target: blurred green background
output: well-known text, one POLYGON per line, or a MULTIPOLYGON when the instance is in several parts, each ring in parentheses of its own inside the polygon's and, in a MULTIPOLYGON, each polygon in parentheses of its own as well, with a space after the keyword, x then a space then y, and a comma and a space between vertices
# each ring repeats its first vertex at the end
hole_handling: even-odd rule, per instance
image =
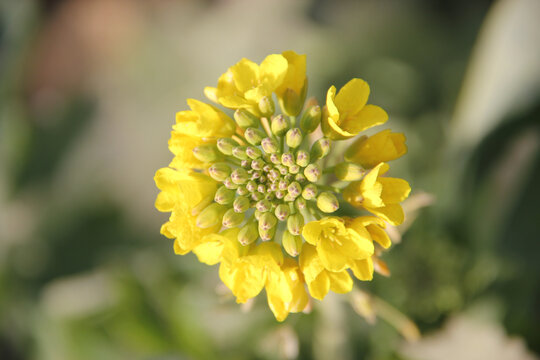
POLYGON ((379 0, 375 1, 287 0, 182 0, 1 0, 0 5, 0 360, 36 359, 312 359, 536 359, 540 349, 540 78, 540 0, 379 0), (358 285, 414 321, 423 335, 419 341, 409 341, 391 323, 395 310, 371 323, 354 311, 350 296, 331 296, 309 314, 293 314, 283 323, 276 322, 261 295, 251 307, 238 306, 219 282, 216 269, 198 263, 193 255, 174 256, 171 242, 158 232, 167 215, 155 211, 153 173, 172 159, 166 145, 176 111, 185 110, 188 96, 203 100, 202 87, 215 84, 219 75, 243 56, 259 62, 267 55, 289 49, 307 54, 310 95, 323 100, 329 85, 341 86, 352 77, 363 77, 372 86, 371 102, 382 106, 391 116, 386 126, 407 134, 409 154, 393 164, 392 174, 409 180, 416 195, 406 205, 411 222, 398 229, 403 237, 384 258, 393 275, 358 285))

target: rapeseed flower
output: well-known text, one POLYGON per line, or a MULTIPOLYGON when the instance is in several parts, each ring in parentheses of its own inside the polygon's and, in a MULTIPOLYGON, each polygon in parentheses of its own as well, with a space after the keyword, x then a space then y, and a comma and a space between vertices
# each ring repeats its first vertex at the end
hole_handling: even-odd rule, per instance
POLYGON ((244 58, 220 76, 216 87, 205 87, 204 92, 209 100, 226 110, 192 99, 187 100, 190 110, 178 112, 168 146, 174 157, 170 165, 157 171, 155 181, 159 191, 155 206, 159 211, 171 213, 169 219, 161 228, 161 233, 174 240, 174 252, 181 255, 193 252, 202 263, 219 266, 219 277, 241 304, 265 291, 269 307, 278 321, 282 321, 291 313, 305 311, 311 298, 322 300, 328 292, 347 293, 353 288, 353 276, 360 281, 370 281, 381 250, 391 247, 390 239, 385 231, 386 224, 398 225, 404 217, 400 203, 409 195, 410 187, 405 180, 383 176, 389 169, 387 162, 398 158, 407 152, 404 135, 384 130, 370 137, 359 134, 368 128, 385 123, 389 116, 380 107, 368 104, 369 86, 362 79, 352 79, 336 93, 334 85, 329 89, 325 106, 320 106, 314 100, 305 101, 307 92, 306 57, 291 51, 267 56, 260 64, 244 58), (334 154, 333 142, 357 137, 343 154, 334 154), (344 201, 366 214, 339 213, 344 201), (276 110, 274 95, 281 110, 276 110))

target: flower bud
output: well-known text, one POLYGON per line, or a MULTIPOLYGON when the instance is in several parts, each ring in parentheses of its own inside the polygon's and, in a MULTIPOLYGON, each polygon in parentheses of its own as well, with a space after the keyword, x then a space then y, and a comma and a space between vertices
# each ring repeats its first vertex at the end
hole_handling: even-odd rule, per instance
POLYGON ((263 116, 268 117, 274 114, 275 108, 275 107, 274 103, 271 97, 265 96, 260 99, 260 100, 258 104, 259 108, 260 111, 263 116))
POLYGON ((322 192, 317 198, 317 206, 322 212, 327 213, 331 213, 336 211, 339 207, 339 203, 336 197, 333 193, 329 192, 322 192))
POLYGON ((235 146, 232 151, 232 155, 236 158, 241 160, 245 160, 249 158, 248 157, 246 153, 246 147, 244 146, 235 146))
POLYGON ((269 158, 272 163, 277 165, 281 163, 281 159, 279 155, 275 153, 272 153, 269 158))
POLYGON ((256 241, 259 235, 258 232, 257 225, 255 221, 250 221, 240 229, 240 230, 237 237, 238 241, 244 246, 252 243, 256 241))
POLYGON ((259 157, 251 162, 251 168, 255 170, 261 170, 264 165, 265 165, 265 161, 259 157))
POLYGON ((272 205, 269 200, 264 199, 259 201, 256 204, 256 209, 261 212, 261 213, 266 212, 271 210, 272 205))
POLYGON ((305 199, 301 197, 297 197, 295 201, 295 206, 298 210, 302 210, 306 208, 307 204, 306 200, 305 199))
POLYGON ((287 167, 281 164, 280 164, 276 166, 276 170, 277 168, 278 170, 279 171, 281 175, 285 175, 288 174, 288 170, 287 167))
POLYGON ((284 204, 279 204, 275 209, 274 213, 278 220, 283 221, 285 221, 289 215, 290 213, 290 209, 288 205, 284 204))
POLYGON ((246 148, 246 154, 249 158, 254 159, 261 157, 262 153, 262 152, 259 148, 250 146, 246 148))
POLYGON ((314 184, 309 184, 305 186, 302 192, 302 197, 307 200, 311 200, 315 198, 317 194, 318 190, 316 185, 314 184))
POLYGON ((234 199, 233 205, 234 211, 238 213, 242 213, 246 211, 250 208, 250 203, 249 199, 245 196, 239 196, 234 199))
POLYGON ((259 220, 259 228, 264 230, 268 230, 276 226, 277 222, 277 219, 273 213, 269 212, 265 212, 260 215, 259 220))
POLYGON ((281 162, 283 165, 288 167, 293 165, 294 163, 294 156, 290 152, 286 152, 282 154, 281 158, 281 162))
POLYGON ((302 143, 303 137, 301 132, 300 129, 296 128, 291 128, 293 129, 288 130, 286 134, 286 144, 291 148, 296 148, 302 143))
POLYGON ((290 174, 298 174, 300 171, 300 167, 298 165, 294 164, 295 165, 290 166, 289 171, 290 174))
POLYGON ((304 170, 304 175, 307 179, 307 180, 311 182, 315 182, 319 180, 321 173, 321 171, 319 167, 315 164, 309 164, 304 170))
POLYGON ((283 199, 285 197, 286 193, 284 190, 277 190, 275 194, 277 199, 283 199))
POLYGON ((222 225, 227 228, 230 228, 235 227, 241 224, 244 219, 244 213, 239 213, 234 211, 234 209, 228 209, 223 216, 222 225))
POLYGON ((295 181, 289 185, 287 189, 289 194, 290 194, 295 197, 299 196, 301 193, 302 189, 299 183, 295 181))
POLYGON ((204 163, 208 163, 217 161, 221 159, 221 154, 218 150, 214 144, 205 144, 196 147, 193 149, 193 153, 196 159, 204 163))
POLYGON ((287 221, 287 228, 290 233, 294 235, 300 235, 304 224, 304 220, 303 216, 299 213, 297 212, 296 214, 290 215, 287 221))
POLYGON ((238 145, 235 141, 230 138, 221 138, 217 140, 217 147, 219 151, 225 155, 232 155, 232 151, 234 147, 238 146, 238 145))
POLYGON ((297 165, 302 167, 306 167, 309 163, 310 158, 309 153, 303 150, 299 150, 296 155, 296 163, 297 165))
POLYGON ((236 193, 241 196, 246 195, 249 193, 249 192, 245 186, 238 186, 237 190, 236 188, 236 193))
POLYGON ((303 132, 307 134, 312 133, 319 125, 321 121, 321 113, 322 115, 321 109, 319 105, 314 105, 307 109, 304 113, 300 121, 300 127, 303 132))
POLYGON ((246 185, 246 189, 250 192, 254 192, 256 190, 257 186, 256 182, 252 180, 250 180, 246 185))
POLYGON ((316 160, 324 158, 329 152, 331 147, 331 144, 329 139, 323 137, 316 141, 312 146, 310 153, 310 157, 312 161, 316 161, 316 160))
POLYGON ((266 186, 263 184, 259 184, 257 187, 257 191, 264 194, 265 192, 266 194, 266 186))
POLYGON ((258 128, 260 122, 259 118, 254 115, 250 112, 244 109, 237 109, 234 114, 234 118, 236 122, 240 127, 244 129, 250 127, 258 128))
POLYGON ((214 200, 218 203, 222 205, 226 205, 230 204, 234 201, 235 195, 235 194, 234 190, 229 189, 224 186, 221 186, 216 192, 214 198, 214 200))
POLYGON ((288 87, 279 98, 279 101, 283 112, 290 116, 297 116, 301 111, 304 104, 305 99, 307 91, 307 79, 306 77, 304 84, 299 93, 294 90, 288 87))
POLYGON ((231 169, 227 164, 223 163, 214 163, 208 170, 209 173, 212 178, 217 181, 223 182, 231 173, 231 169))
POLYGON ((244 135, 245 138, 250 144, 255 146, 260 144, 261 141, 265 136, 264 132, 259 129, 250 127, 245 130, 244 135))
POLYGON ((359 180, 363 177, 365 173, 364 169, 360 166, 356 164, 343 162, 335 166, 334 171, 337 178, 344 181, 355 181, 359 180))
POLYGON ((236 168, 230 175, 233 182, 238 185, 239 184, 244 184, 250 179, 250 175, 245 169, 241 168, 236 168))
POLYGON ((266 153, 271 154, 277 152, 278 148, 278 144, 276 140, 268 137, 263 139, 262 138, 261 145, 263 149, 266 153))
POLYGON ((200 228, 204 229, 209 228, 220 223, 223 216, 227 208, 224 206, 217 203, 212 203, 204 209, 197 217, 196 221, 196 225, 200 228))
POLYGON ((274 236, 276 231, 276 227, 273 227, 269 229, 262 229, 260 226, 259 229, 259 234, 262 240, 263 241, 267 241, 271 240, 274 236))
POLYGON ((289 231, 285 230, 282 237, 282 245, 286 252, 291 256, 296 257, 299 253, 302 246, 302 240, 301 236, 291 234, 289 231))
POLYGON ((282 114, 275 116, 271 121, 271 129, 273 134, 279 137, 280 136, 284 134, 289 128, 289 124, 288 122, 282 114))
POLYGON ((223 182, 224 186, 228 188, 229 189, 237 189, 238 187, 238 185, 233 182, 230 177, 227 177, 223 182))
POLYGON ((265 196, 261 193, 257 192, 253 192, 251 195, 251 198, 255 201, 259 201, 263 199, 264 197, 265 196))

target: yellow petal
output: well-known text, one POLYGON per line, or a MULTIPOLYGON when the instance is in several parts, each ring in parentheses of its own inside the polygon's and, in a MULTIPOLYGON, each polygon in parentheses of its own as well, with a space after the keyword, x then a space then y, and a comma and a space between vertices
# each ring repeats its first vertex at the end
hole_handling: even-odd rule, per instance
POLYGON ((233 76, 236 87, 239 91, 243 93, 255 86, 257 86, 259 82, 259 66, 255 63, 245 58, 243 58, 236 64, 230 68, 233 76))
POLYGON ((391 245, 391 241, 387 233, 380 227, 376 225, 372 224, 371 224, 366 227, 371 235, 372 239, 378 243, 384 248, 389 248, 391 245))
POLYGON ((347 293, 351 291, 353 286, 353 281, 347 271, 336 272, 332 272, 328 271, 327 273, 330 281, 330 288, 333 292, 342 294, 347 293))
POLYGON ((342 245, 339 249, 342 254, 347 256, 353 259, 358 259, 370 257, 374 251, 374 247, 372 242, 371 237, 367 231, 360 234, 354 230, 348 229, 349 235, 341 241, 342 245))
POLYGON ((381 108, 377 106, 373 105, 366 105, 356 114, 345 117, 342 121, 340 125, 343 130, 347 132, 355 135, 371 127, 383 124, 388 120, 388 116, 386 112, 381 108))
POLYGON ((216 241, 209 241, 211 242, 206 242, 199 245, 193 249, 193 252, 197 257, 200 262, 209 265, 214 265, 220 262, 221 258, 221 254, 223 249, 223 243, 216 241))
POLYGON ((363 137, 355 141, 347 150, 345 154, 345 159, 348 161, 357 163, 366 168, 371 168, 382 162, 390 161, 398 158, 407 152, 407 148, 405 144, 405 136, 400 133, 391 133, 391 130, 387 129, 380 132, 368 138, 363 137))
POLYGON ((307 283, 309 291, 312 297, 319 300, 323 300, 326 295, 330 289, 330 279, 328 275, 327 276, 328 271, 323 271, 311 282, 307 283))
POLYGON ((352 134, 346 131, 340 127, 340 111, 335 104, 334 101, 336 89, 334 86, 331 86, 327 93, 326 105, 323 109, 323 113, 322 117, 321 126, 323 132, 325 136, 333 140, 338 140, 347 139, 355 136, 357 134, 352 134))
POLYGON ((382 177, 377 180, 383 185, 381 197, 384 203, 387 204, 399 203, 407 198, 411 190, 411 188, 407 181, 397 178, 382 177))
POLYGON ((369 258, 352 262, 351 266, 351 270, 353 271, 354 276, 360 280, 364 281, 368 281, 372 280, 373 276, 373 262, 371 256, 369 258))
POLYGON ((284 93, 287 88, 294 90, 296 93, 300 94, 305 82, 306 78, 306 55, 299 55, 292 51, 286 51, 282 53, 288 63, 287 72, 281 86, 276 89, 276 93, 280 96, 284 93))
POLYGON ((312 245, 317 245, 319 239, 322 232, 322 227, 320 222, 318 221, 311 221, 304 225, 303 229, 302 230, 302 235, 306 241, 308 243, 312 245))
POLYGON ((314 246, 304 242, 300 255, 299 260, 299 265, 307 283, 311 282, 325 269, 317 254, 316 248, 314 246))
POLYGON ((263 61, 260 66, 260 80, 263 85, 270 90, 270 92, 274 91, 277 87, 281 85, 287 73, 288 63, 286 59, 282 55, 278 54, 273 54, 266 57, 263 61))
POLYGON ((352 114, 356 114, 366 105, 370 91, 368 84, 362 79, 355 78, 351 80, 341 88, 335 98, 335 103, 341 114, 347 113, 352 114))
POLYGON ((339 246, 335 243, 327 240, 319 242, 317 248, 317 252, 319 256, 320 260, 325 268, 331 271, 341 271, 345 269, 349 261, 349 256, 345 255, 339 250, 339 246))
POLYGON ((404 220, 404 213, 402 207, 398 204, 388 204, 383 207, 377 208, 373 208, 365 207, 367 210, 380 217, 384 220, 395 226, 400 225, 404 220))

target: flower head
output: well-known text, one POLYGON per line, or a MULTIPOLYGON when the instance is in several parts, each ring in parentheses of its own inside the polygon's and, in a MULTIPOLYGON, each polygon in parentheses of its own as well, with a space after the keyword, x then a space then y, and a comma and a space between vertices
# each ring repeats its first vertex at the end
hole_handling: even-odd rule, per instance
POLYGON ((264 289, 269 307, 280 322, 290 314, 306 310, 310 296, 321 301, 330 290, 344 294, 353 288, 353 276, 362 281, 372 280, 376 250, 390 247, 390 241, 385 231, 386 222, 397 224, 403 221, 403 213, 399 203, 408 196, 410 188, 404 180, 382 176, 389 168, 385 162, 398 158, 406 152, 404 136, 385 130, 370 137, 360 136, 345 152, 344 162, 335 163, 334 142, 353 137, 367 128, 384 123, 387 119, 386 112, 375 105, 366 105, 370 89, 363 80, 353 79, 336 94, 336 87, 329 88, 326 105, 322 108, 311 100, 309 106, 304 106, 307 89, 305 56, 288 51, 267 56, 260 65, 244 58, 219 77, 217 87, 207 87, 204 92, 210 100, 235 112, 230 116, 215 106, 191 99, 187 101, 190 110, 178 112, 169 143, 174 158, 168 167, 156 171, 155 182, 160 191, 155 204, 158 210, 171 213, 168 221, 162 226, 161 233, 174 240, 174 252, 181 255, 193 252, 202 263, 219 266, 219 276, 241 304, 254 297, 264 289), (370 212, 375 216, 335 216, 342 205, 342 199, 357 208, 370 212), (275 94, 282 111, 277 111, 272 98, 275 94), (320 125, 324 136, 314 134, 320 125))

